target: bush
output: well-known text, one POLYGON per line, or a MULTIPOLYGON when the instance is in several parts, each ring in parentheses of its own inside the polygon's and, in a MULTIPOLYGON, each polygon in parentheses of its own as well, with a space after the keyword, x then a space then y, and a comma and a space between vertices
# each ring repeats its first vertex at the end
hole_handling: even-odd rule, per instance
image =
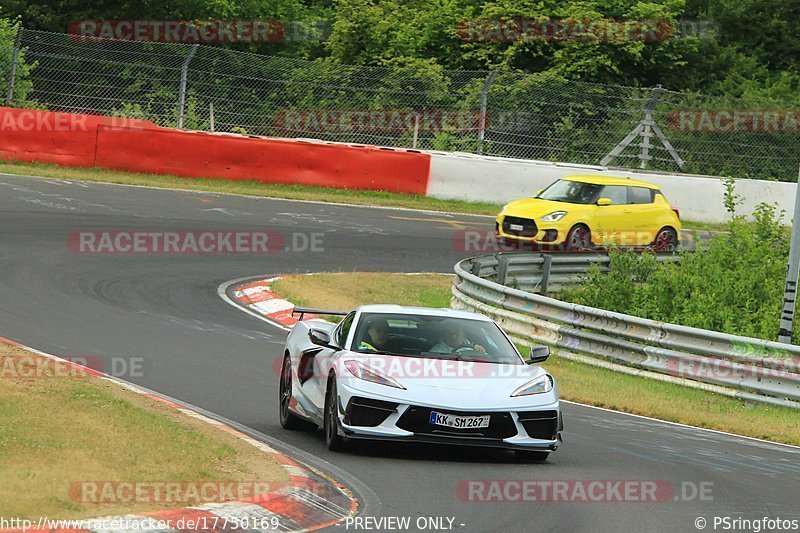
MULTIPOLYGON (((582 284, 563 291, 562 298, 572 302, 647 318, 733 334, 772 340, 777 338, 782 304, 790 236, 783 222, 784 212, 778 212, 774 205, 760 204, 755 210, 750 221, 735 212, 741 200, 734 193, 732 180, 726 180, 727 190, 725 204, 730 214, 726 234, 717 236, 693 251, 680 252, 680 263, 660 263, 652 253, 639 254, 612 250, 610 272, 604 273, 596 269, 589 272, 582 284)), ((800 339, 797 327, 792 341, 800 339)))

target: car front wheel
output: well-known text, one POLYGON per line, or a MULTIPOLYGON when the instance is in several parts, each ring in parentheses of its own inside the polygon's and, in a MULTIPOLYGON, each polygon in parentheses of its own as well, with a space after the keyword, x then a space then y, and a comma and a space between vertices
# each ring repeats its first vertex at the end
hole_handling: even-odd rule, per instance
POLYGON ((341 451, 347 446, 346 438, 340 435, 338 431, 338 396, 335 376, 330 376, 328 383, 324 413, 324 429, 327 448, 332 451, 341 451))
POLYGON ((586 251, 591 249, 591 233, 588 227, 581 225, 572 228, 568 234, 566 241, 566 247, 567 251, 577 252, 578 251, 586 251))
POLYGON ((284 429, 295 430, 310 429, 316 426, 308 421, 302 419, 292 412, 289 407, 292 397, 292 378, 291 361, 289 356, 285 356, 280 379, 280 393, 279 416, 280 424, 284 429))

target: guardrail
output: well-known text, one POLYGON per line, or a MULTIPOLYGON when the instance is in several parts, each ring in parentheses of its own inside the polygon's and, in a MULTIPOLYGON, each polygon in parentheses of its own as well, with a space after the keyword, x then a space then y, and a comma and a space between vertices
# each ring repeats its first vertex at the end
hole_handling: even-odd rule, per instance
POLYGON ((607 269, 608 257, 591 255, 569 256, 549 256, 545 254, 496 254, 465 259, 455 265, 452 307, 478 312, 493 317, 516 341, 547 344, 568 354, 582 354, 621 364, 627 369, 639 369, 692 382, 731 389, 730 395, 749 400, 800 407, 800 346, 731 335, 636 317, 561 301, 541 294, 534 294, 531 290, 551 289, 579 279, 592 263, 607 269), (502 282, 515 284, 518 288, 506 286, 502 282))
MULTIPOLYGON (((593 265, 604 271, 609 271, 610 257, 604 254, 586 253, 553 254, 533 253, 528 254, 516 253, 498 253, 498 254, 474 257, 469 272, 481 278, 523 290, 546 295, 549 291, 558 290, 568 284, 577 282, 593 265)), ((676 261, 679 257, 671 252, 655 255, 659 261, 676 261)))

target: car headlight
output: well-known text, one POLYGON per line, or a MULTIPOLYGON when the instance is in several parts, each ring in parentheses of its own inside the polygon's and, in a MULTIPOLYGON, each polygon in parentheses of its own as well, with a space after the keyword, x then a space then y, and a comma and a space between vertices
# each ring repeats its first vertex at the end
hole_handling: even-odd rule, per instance
POLYGON ((556 222, 560 220, 567 215, 568 211, 555 211, 542 217, 541 220, 545 222, 556 222))
POLYGON ((507 206, 504 205, 501 209, 501 210, 498 216, 504 214, 507 206))
POLYGON ((522 396, 545 393, 549 392, 553 390, 553 380, 549 375, 545 374, 529 382, 515 390, 511 395, 513 397, 522 396))
POLYGON ((391 377, 387 376, 382 373, 368 367, 362 363, 355 360, 346 360, 344 365, 352 375, 360 379, 405 390, 405 387, 391 377))

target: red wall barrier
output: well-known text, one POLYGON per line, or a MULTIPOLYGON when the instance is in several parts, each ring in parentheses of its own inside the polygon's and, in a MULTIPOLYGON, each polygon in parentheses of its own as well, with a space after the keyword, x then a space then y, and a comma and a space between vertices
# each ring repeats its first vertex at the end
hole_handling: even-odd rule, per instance
POLYGON ((431 156, 422 153, 371 147, 353 147, 340 144, 254 138, 164 129, 152 130, 112 129, 101 127, 98 131, 96 166, 126 171, 177 175, 185 177, 213 177, 234 180, 251 180, 267 183, 280 183, 422 194, 426 193, 431 156))
POLYGON ((142 129, 157 128, 152 122, 139 120, 90 115, 85 115, 0 107, 0 160, 50 163, 66 166, 90 167, 94 165, 97 129, 100 125, 111 128, 137 128, 142 129))
POLYGON ((253 138, 231 135, 183 131, 157 127, 152 122, 118 118, 5 108, 0 108, 0 160, 53 163, 65 166, 89 167, 94 166, 125 171, 159 174, 171 174, 190 178, 199 177, 370 190, 379 190, 425 195, 427 188, 431 156, 419 152, 319 142, 253 138))

